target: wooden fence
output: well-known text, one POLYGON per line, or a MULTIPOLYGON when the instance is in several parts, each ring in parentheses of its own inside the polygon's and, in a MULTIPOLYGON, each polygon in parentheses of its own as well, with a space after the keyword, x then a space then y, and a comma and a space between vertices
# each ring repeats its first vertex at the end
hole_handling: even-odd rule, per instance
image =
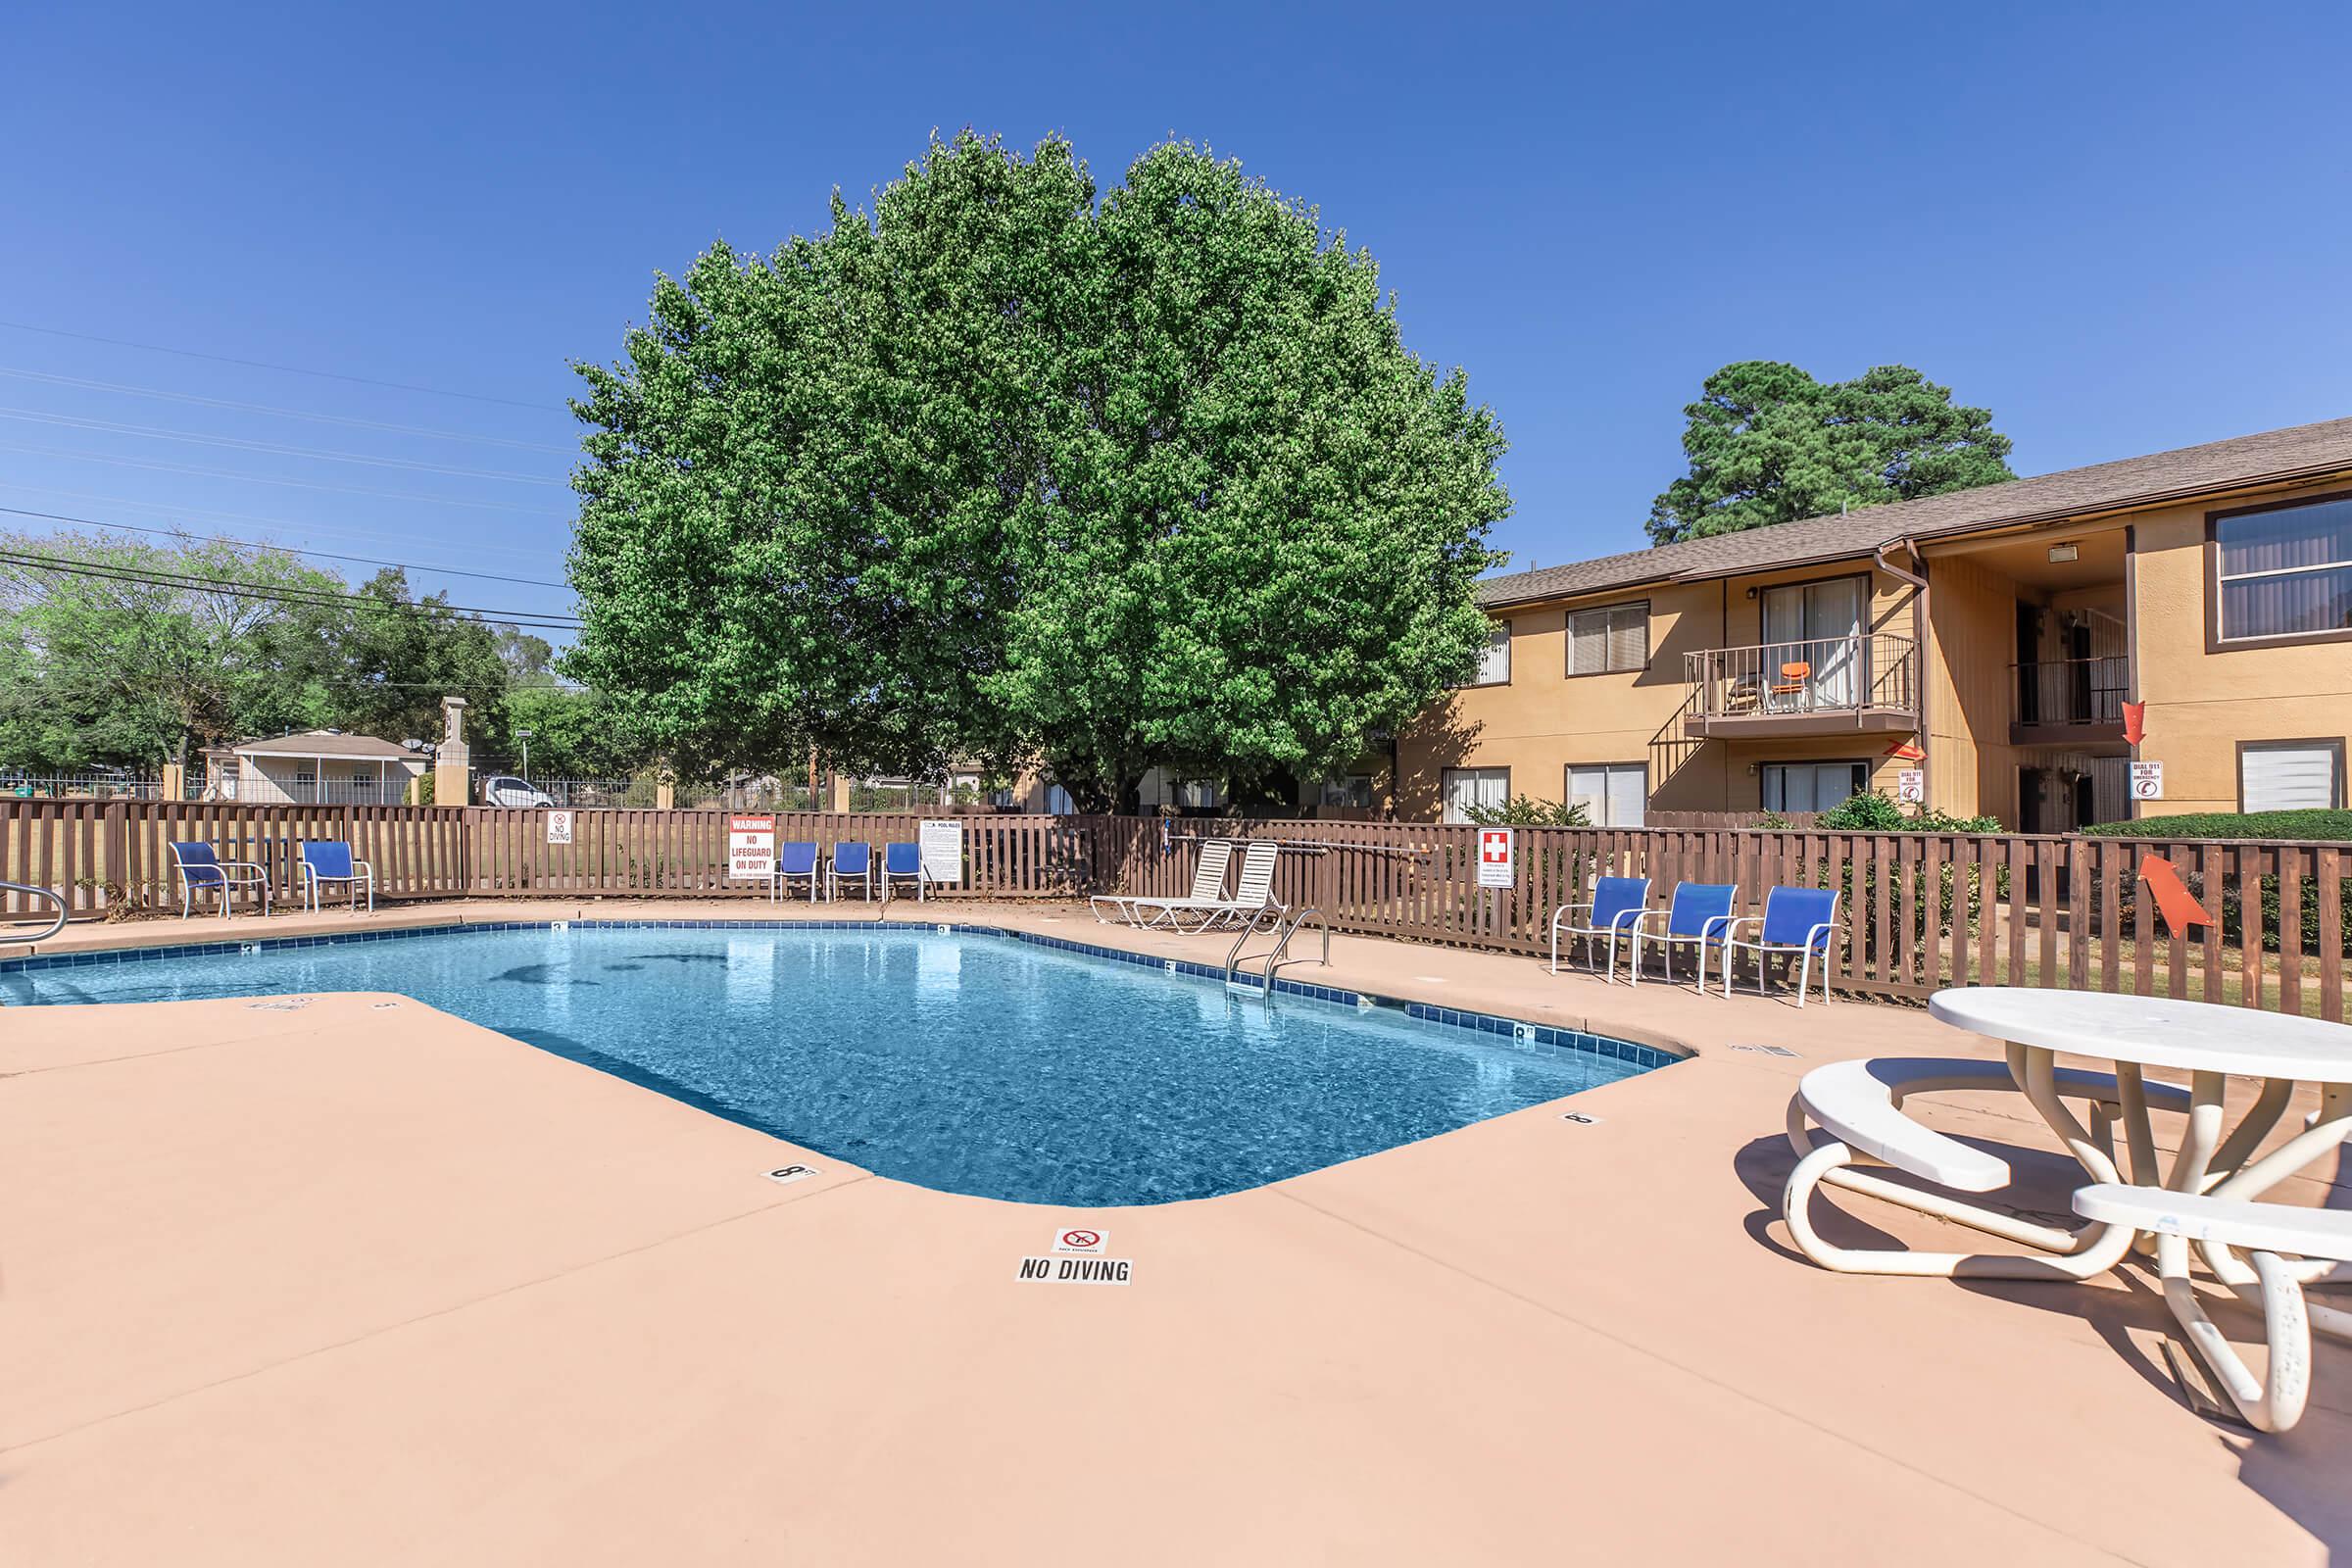
MULTIPOLYGON (((1949 985, 2002 984, 2156 994, 2343 1019, 2345 941, 2352 914, 2343 845, 2310 843, 1708 828, 1516 829, 1517 885, 1505 890, 1475 886, 1476 827, 1342 821, 1015 816, 966 813, 964 877, 946 898, 1071 898, 1093 890, 1162 896, 1186 893, 1204 836, 1274 838, 1283 845, 1276 891, 1287 904, 1317 906, 1334 929, 1526 954, 1544 952, 1551 908, 1581 899, 1595 874, 1648 875, 1659 904, 1677 881, 1735 883, 1746 911, 1775 884, 1838 887, 1848 927, 1833 958, 1834 983, 1855 993, 1917 999, 1949 985), (2170 860, 2214 920, 2177 938, 2139 892, 2138 863, 2150 852, 2170 860)), ((56 888, 84 918, 116 906, 174 911, 179 896, 168 843, 194 839, 269 868, 279 900, 297 897, 296 845, 305 838, 346 839, 374 867, 379 896, 760 898, 766 887, 726 877, 726 812, 582 808, 571 813, 571 843, 548 843, 548 812, 472 808, 67 801, 0 801, 0 879, 56 888)), ((778 813, 778 840, 906 842, 927 813, 778 813)), ((10 895, 5 912, 27 913, 28 900, 10 895)))

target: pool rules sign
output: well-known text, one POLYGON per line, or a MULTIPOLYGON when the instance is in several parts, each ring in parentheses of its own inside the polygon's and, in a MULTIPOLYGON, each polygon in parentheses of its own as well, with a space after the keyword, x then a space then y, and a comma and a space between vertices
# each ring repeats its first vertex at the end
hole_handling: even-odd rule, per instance
POLYGON ((730 815, 728 819, 729 879, 773 880, 775 861, 775 818, 771 815, 730 815))
POLYGON ((1515 885, 1514 831, 1509 828, 1485 827, 1480 830, 1478 836, 1479 851, 1476 885, 1482 888, 1509 889, 1515 885))

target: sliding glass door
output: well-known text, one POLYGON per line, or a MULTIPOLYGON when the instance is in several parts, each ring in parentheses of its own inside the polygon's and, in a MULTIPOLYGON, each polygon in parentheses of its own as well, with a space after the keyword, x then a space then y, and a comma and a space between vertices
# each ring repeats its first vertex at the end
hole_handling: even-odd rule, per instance
POLYGON ((1860 652, 1866 578, 1845 577, 1767 589, 1762 594, 1765 679, 1780 708, 1801 710, 1819 707, 1849 708, 1858 703, 1863 676, 1860 652))

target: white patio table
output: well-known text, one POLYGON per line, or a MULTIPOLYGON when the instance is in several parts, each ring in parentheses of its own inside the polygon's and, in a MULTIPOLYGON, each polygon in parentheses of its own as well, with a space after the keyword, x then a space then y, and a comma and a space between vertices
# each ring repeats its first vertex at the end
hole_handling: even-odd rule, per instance
MULTIPOLYGON (((1930 999, 1931 1014, 1944 1022, 2005 1043, 2012 1077, 2093 1180, 2250 1200, 2342 1146, 2352 1135, 2352 1027, 2315 1019, 2166 998, 2001 987, 1945 989, 1930 999), (2060 1052, 2115 1062, 2131 1172, 2120 1174, 2107 1139, 2084 1128, 2057 1098, 2054 1057, 2060 1052), (2143 1068, 2189 1073, 2192 1109, 2171 1170, 2160 1172, 2142 1086, 2143 1068), (2322 1105, 2311 1125, 2260 1158, 2249 1157, 2284 1114, 2298 1081, 2320 1086, 2322 1105), (2264 1086, 2235 1127, 2225 1129, 2224 1090, 2228 1075, 2260 1078, 2264 1086)), ((2160 1234, 2153 1239, 2168 1301, 2190 1341, 2225 1386, 2245 1387, 2245 1369, 2195 1301, 2187 1281, 2187 1240, 2160 1234)), ((2257 1299, 2257 1272, 2224 1244, 2196 1244, 2216 1276, 2244 1298, 2257 1299)), ((2352 1340, 2352 1311, 2312 1303, 2310 1327, 2352 1340)), ((2343 1266, 2317 1259, 2298 1268, 2304 1284, 2327 1278, 2343 1266)))

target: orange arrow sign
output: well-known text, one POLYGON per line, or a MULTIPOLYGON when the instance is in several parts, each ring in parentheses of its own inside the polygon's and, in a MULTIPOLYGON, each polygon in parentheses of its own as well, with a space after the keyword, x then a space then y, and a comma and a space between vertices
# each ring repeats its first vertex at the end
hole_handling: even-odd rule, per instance
POLYGON ((2122 706, 2124 737, 2129 744, 2136 747, 2141 741, 2144 731, 2144 703, 2126 702, 2122 706))

